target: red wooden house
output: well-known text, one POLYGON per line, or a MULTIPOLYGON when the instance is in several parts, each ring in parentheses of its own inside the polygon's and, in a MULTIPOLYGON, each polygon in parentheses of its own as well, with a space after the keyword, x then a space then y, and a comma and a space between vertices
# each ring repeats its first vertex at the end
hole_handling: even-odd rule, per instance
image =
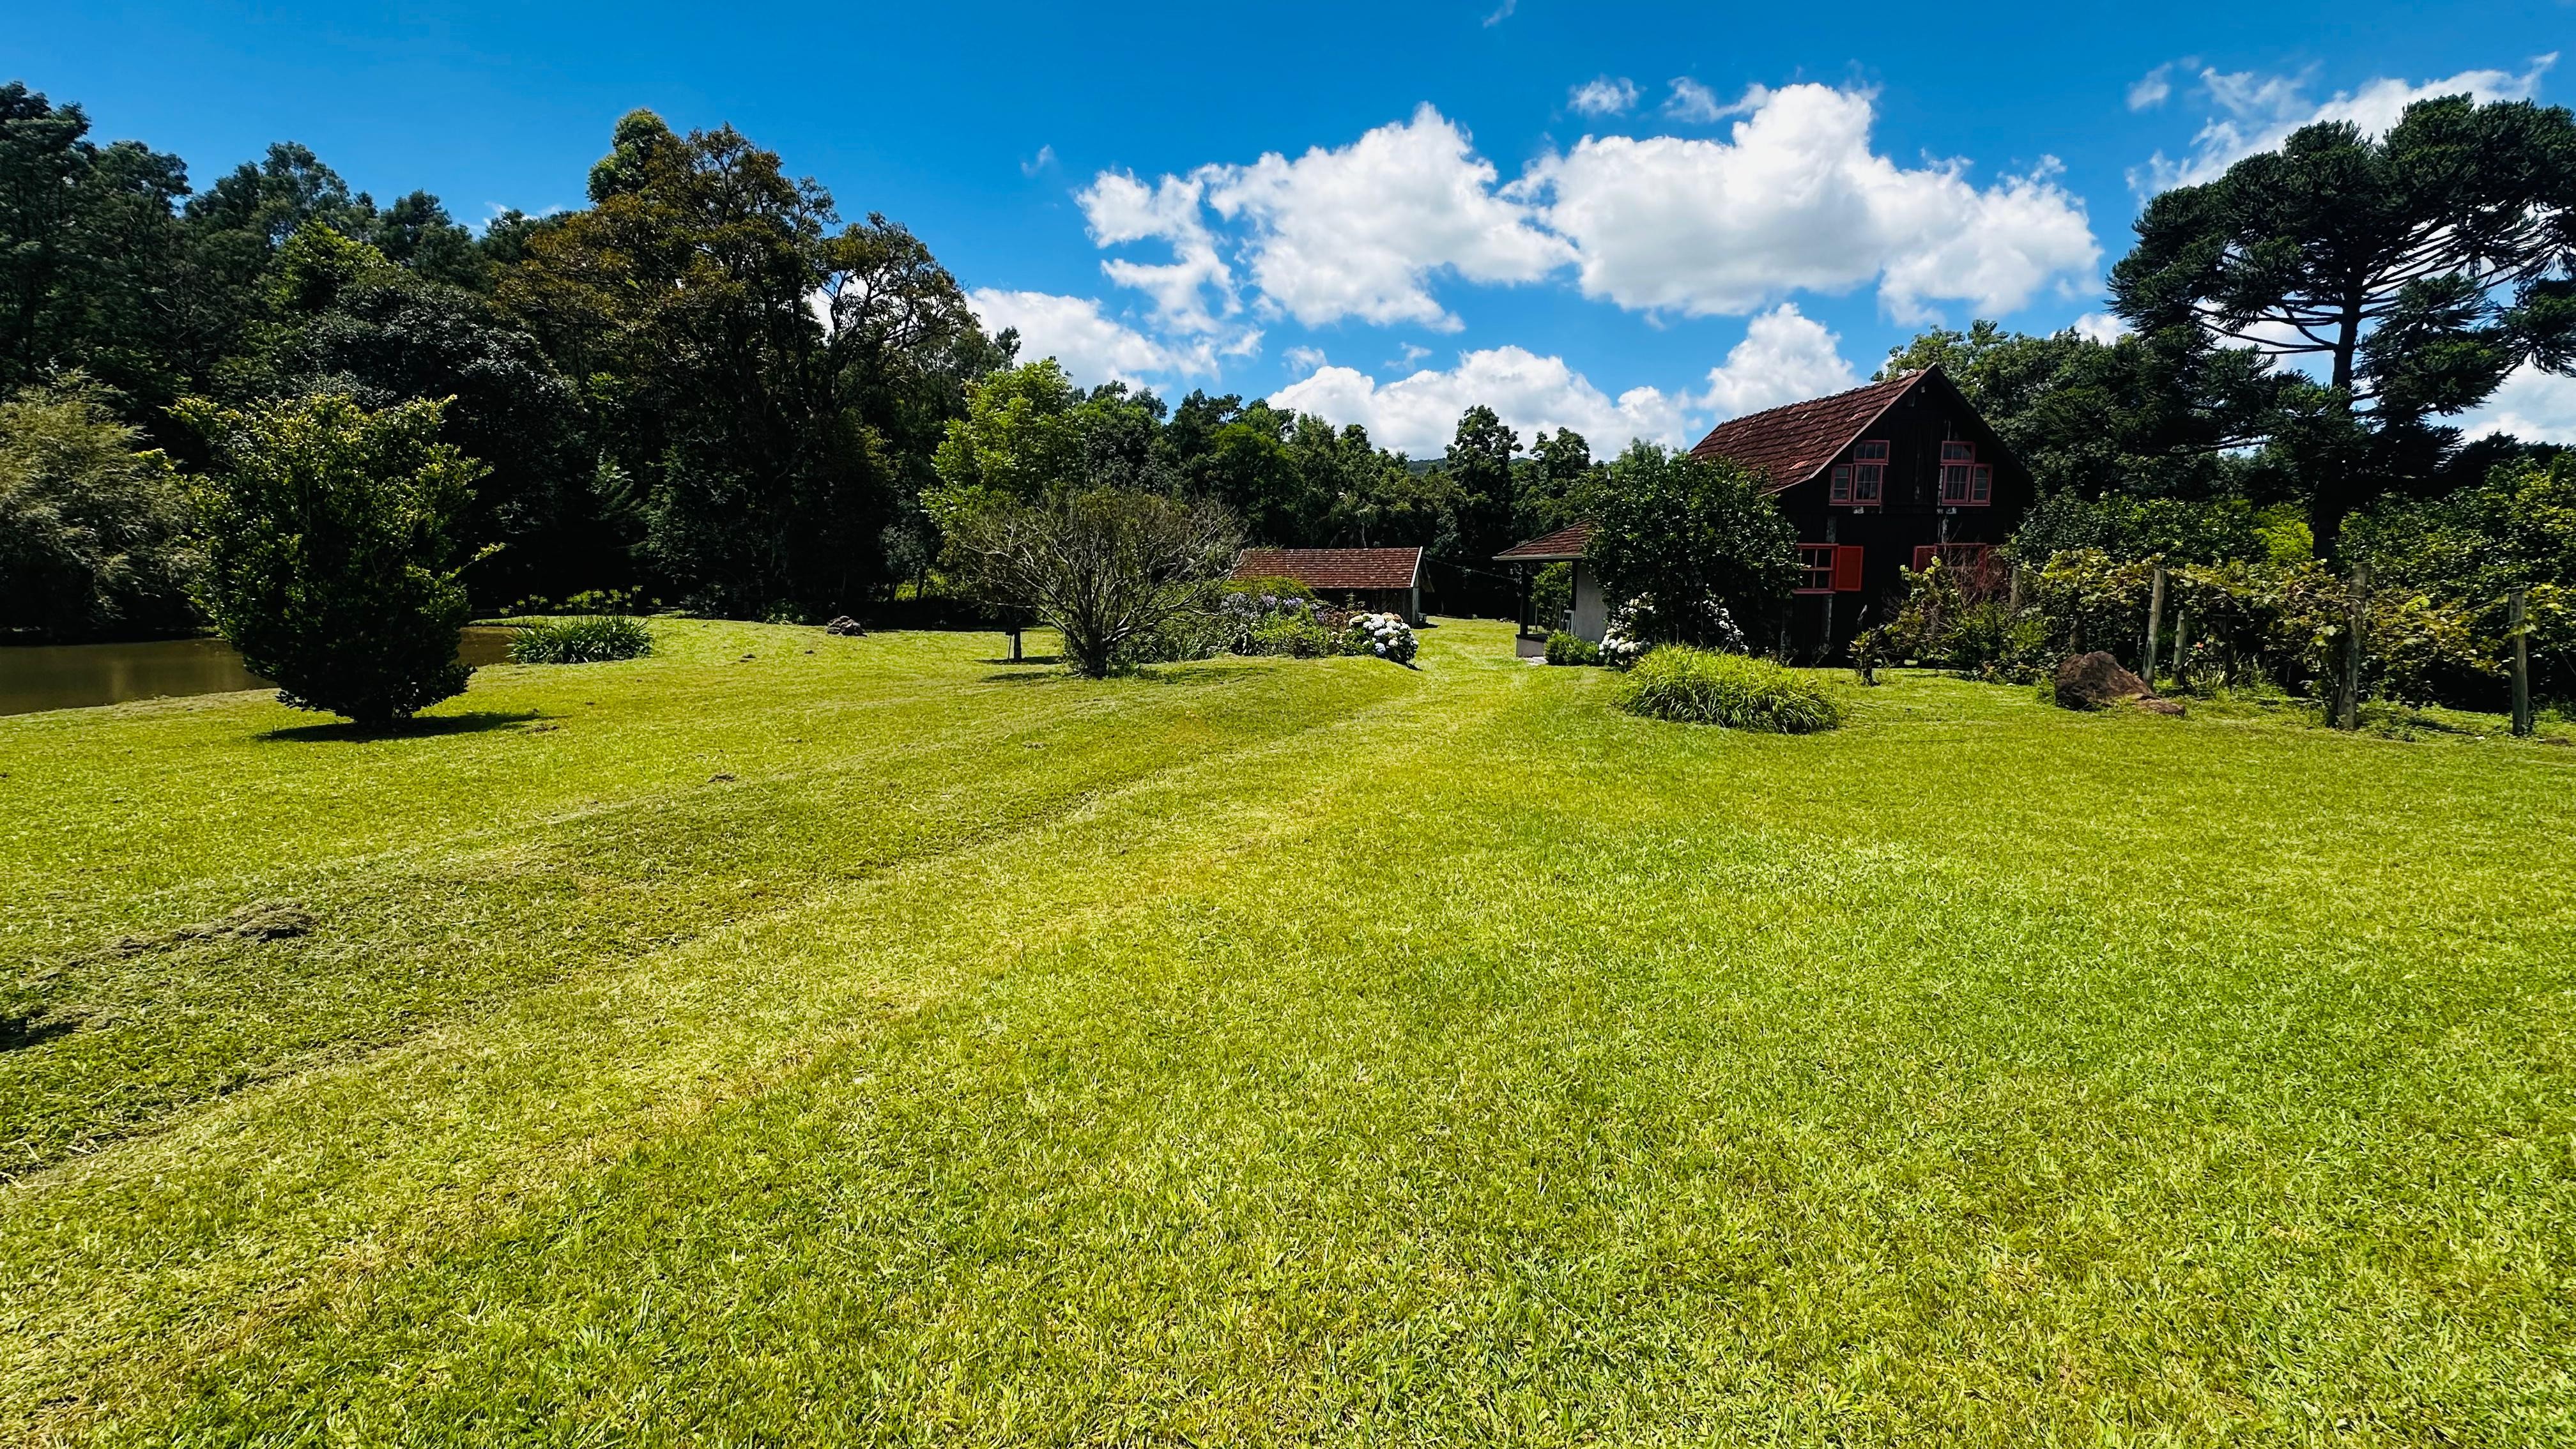
MULTIPOLYGON (((1694 456, 1728 458, 1765 476, 1773 501, 1797 528, 1804 575, 1789 613, 1786 646, 1798 658, 1836 656, 1865 623, 1882 620, 1900 593, 1900 571, 1940 557, 1954 565, 1980 566, 2010 535, 2033 500, 2033 479, 1938 366, 1844 393, 1759 412, 1721 424, 1691 450, 1694 456)), ((1581 557, 1589 529, 1577 525, 1500 553, 1497 560, 1524 567, 1560 560, 1575 562, 1575 594, 1569 621, 1523 619, 1525 637, 1563 626, 1597 641, 1609 610, 1581 557)))

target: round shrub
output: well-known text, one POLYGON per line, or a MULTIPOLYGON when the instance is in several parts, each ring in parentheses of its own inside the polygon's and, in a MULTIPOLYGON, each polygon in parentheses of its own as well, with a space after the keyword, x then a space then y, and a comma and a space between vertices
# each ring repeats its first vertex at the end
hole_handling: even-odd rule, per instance
POLYGON ((173 412, 205 437, 212 460, 195 493, 207 557, 199 601, 250 670, 279 682, 281 702, 379 727, 464 691, 471 668, 457 659, 461 630, 471 611, 459 572, 474 557, 461 538, 483 465, 437 439, 445 403, 421 400, 370 413, 345 396, 319 394, 228 409, 201 399, 184 400, 173 412))
POLYGON ((1389 613, 1364 613, 1352 617, 1345 627, 1342 637, 1344 650, 1350 654, 1372 655, 1410 666, 1418 648, 1418 641, 1413 630, 1400 616, 1389 613))
POLYGON ((1602 652, 1599 645, 1566 631, 1560 630, 1551 633, 1546 639, 1543 658, 1551 665, 1591 666, 1602 664, 1602 652))
POLYGON ((1617 697, 1620 707, 1642 716, 1761 732, 1808 733, 1834 728, 1841 723, 1841 709, 1832 696, 1813 680, 1771 661, 1681 647, 1662 647, 1647 653, 1622 679, 1617 697))
POLYGON ((576 664, 630 659, 651 653, 651 630, 640 620, 623 614, 545 620, 522 629, 508 644, 513 664, 576 664))

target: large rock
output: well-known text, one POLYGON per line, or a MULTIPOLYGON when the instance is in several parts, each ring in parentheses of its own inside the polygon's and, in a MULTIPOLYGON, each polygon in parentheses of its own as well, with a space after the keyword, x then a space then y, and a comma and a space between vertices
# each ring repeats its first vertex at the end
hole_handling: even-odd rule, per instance
POLYGON ((846 614, 836 617, 823 626, 827 634, 846 637, 864 637, 867 631, 859 621, 846 614))
POLYGON ((2152 697, 2149 687, 2106 652, 2097 651, 2065 658, 2056 671, 2054 685, 2056 702, 2062 707, 2081 710, 2099 710, 2124 701, 2152 697))

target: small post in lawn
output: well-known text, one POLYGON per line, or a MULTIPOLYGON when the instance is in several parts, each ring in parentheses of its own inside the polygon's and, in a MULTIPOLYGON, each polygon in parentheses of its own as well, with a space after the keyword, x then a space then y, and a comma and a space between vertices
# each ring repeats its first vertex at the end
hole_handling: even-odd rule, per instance
POLYGON ((2348 641, 2345 677, 2343 683, 2339 727, 2348 731, 2358 729, 2358 706, 2363 670, 2368 572, 2366 564, 2355 564, 2348 603, 2348 641))
POLYGON ((2529 689, 2527 626, 2527 587, 2518 586, 2510 591, 2508 612, 2509 630, 2513 642, 2512 663, 2512 734, 2516 737, 2528 737, 2535 732, 2529 689))
POLYGON ((2160 617, 2164 606, 2166 579, 2164 566, 2160 561, 2153 568, 2149 606, 2147 615, 2141 674, 2144 682, 2152 691, 2155 681, 2160 617))

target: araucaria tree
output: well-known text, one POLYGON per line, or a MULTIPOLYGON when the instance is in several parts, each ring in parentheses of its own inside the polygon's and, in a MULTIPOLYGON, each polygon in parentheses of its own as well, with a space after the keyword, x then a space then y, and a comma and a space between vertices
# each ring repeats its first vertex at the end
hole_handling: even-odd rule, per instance
POLYGON ((1653 443, 1631 444, 1585 491, 1594 526, 1586 557, 1598 569, 1609 598, 1633 606, 1633 625, 1643 639, 1658 643, 1727 646, 1760 636, 1796 585, 1796 531, 1763 493, 1759 476, 1727 460, 1702 460, 1653 443))
POLYGON ((381 726, 462 691, 472 670, 456 658, 469 604, 458 572, 467 560, 457 536, 483 467, 437 437, 444 404, 422 400, 371 413, 342 395, 321 394, 234 410, 198 399, 181 403, 179 416, 204 436, 213 458, 196 499, 208 555, 199 601, 251 669, 279 682, 282 702, 381 726))
POLYGON ((2267 438, 2300 477, 2319 554, 2332 554, 2344 518, 2374 497, 2435 473, 2458 436, 2439 420, 2477 406, 2520 364, 2566 372, 2576 358, 2576 123, 2566 109, 2448 97, 2415 104, 2377 140, 2344 121, 2299 129, 2278 150, 2244 158, 2215 181, 2159 194, 2138 221, 2139 245, 2112 273, 2113 304, 2154 350, 2181 360, 2213 348, 2319 364, 2322 386, 2286 378, 2267 438))

